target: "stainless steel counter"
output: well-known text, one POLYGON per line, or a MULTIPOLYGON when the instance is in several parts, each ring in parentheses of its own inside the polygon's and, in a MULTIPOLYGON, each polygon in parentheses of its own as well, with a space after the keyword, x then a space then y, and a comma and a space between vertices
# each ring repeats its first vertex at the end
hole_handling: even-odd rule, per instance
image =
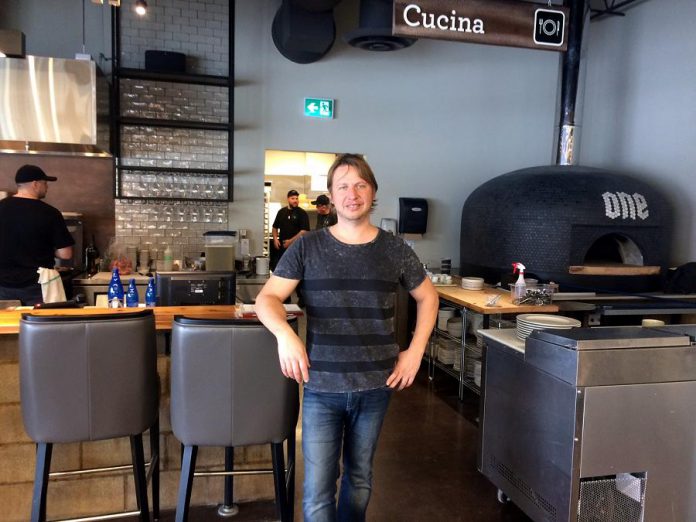
POLYGON ((485 330, 484 372, 482 376, 481 429, 479 468, 499 489, 535 521, 560 521, 587 522, 598 520, 625 522, 648 520, 696 520, 696 504, 692 486, 696 479, 696 369, 696 349, 686 333, 637 327, 533 331, 522 347, 513 330, 485 330))

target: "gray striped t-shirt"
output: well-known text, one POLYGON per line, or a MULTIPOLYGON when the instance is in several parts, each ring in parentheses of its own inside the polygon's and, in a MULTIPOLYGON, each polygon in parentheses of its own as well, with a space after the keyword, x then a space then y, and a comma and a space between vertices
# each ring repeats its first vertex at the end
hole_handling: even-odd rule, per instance
POLYGON ((305 234, 286 251, 277 265, 273 275, 288 279, 301 280, 300 286, 306 305, 307 319, 307 348, 311 365, 307 387, 315 391, 334 392, 362 391, 383 387, 395 364, 399 351, 394 332, 396 291, 400 283, 408 292, 420 285, 425 277, 425 272, 415 253, 402 239, 380 230, 376 238, 369 243, 356 245, 341 243, 326 228, 305 234))

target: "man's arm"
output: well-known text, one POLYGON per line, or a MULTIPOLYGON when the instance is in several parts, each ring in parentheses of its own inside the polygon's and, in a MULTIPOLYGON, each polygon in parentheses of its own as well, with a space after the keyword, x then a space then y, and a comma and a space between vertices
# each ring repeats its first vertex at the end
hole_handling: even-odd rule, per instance
POLYGON ((259 319, 274 335, 278 342, 278 351, 281 370, 286 377, 294 379, 299 383, 309 381, 309 361, 304 343, 294 331, 287 321, 285 309, 283 303, 291 294, 299 284, 298 280, 287 279, 272 275, 257 297, 255 308, 259 319))
POLYGON ((281 246, 278 236, 279 232, 278 228, 274 227, 273 226, 272 231, 273 243, 276 249, 276 250, 280 250, 281 246))
POLYGON ((283 241, 283 247, 287 249, 294 242, 300 237, 306 233, 306 230, 300 230, 297 234, 290 238, 283 241))
POLYGON ((422 283, 410 292, 417 304, 417 316, 415 330, 409 348, 399 354, 396 366, 387 380, 387 386, 401 390, 411 385, 420 366, 422 358, 437 317, 438 305, 438 295, 429 278, 425 277, 422 283))
POLYGON ((61 248, 60 249, 56 249, 54 253, 54 256, 60 259, 67 260, 71 259, 73 255, 73 249, 72 245, 67 247, 61 248))

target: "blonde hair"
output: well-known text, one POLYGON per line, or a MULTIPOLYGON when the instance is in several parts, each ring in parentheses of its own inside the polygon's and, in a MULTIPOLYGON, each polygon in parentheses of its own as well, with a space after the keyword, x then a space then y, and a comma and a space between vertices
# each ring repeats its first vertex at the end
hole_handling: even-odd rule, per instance
POLYGON ((359 177, 371 185, 375 193, 377 193, 378 185, 373 172, 369 165, 361 155, 355 154, 347 153, 338 155, 334 162, 328 170, 327 187, 330 193, 331 192, 335 171, 342 166, 353 166, 357 171, 359 177))

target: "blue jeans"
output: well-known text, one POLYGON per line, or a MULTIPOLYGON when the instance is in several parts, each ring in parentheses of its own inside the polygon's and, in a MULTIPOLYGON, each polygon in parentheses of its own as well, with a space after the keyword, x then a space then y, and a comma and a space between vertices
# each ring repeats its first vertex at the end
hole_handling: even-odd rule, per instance
POLYGON ((372 464, 379 435, 393 390, 384 388, 360 392, 334 393, 319 392, 304 388, 302 419, 302 444, 304 459, 304 485, 303 508, 305 522, 364 522, 372 487, 372 464), (343 472, 337 506, 336 501, 336 483, 340 473, 338 465, 342 450, 343 472))

